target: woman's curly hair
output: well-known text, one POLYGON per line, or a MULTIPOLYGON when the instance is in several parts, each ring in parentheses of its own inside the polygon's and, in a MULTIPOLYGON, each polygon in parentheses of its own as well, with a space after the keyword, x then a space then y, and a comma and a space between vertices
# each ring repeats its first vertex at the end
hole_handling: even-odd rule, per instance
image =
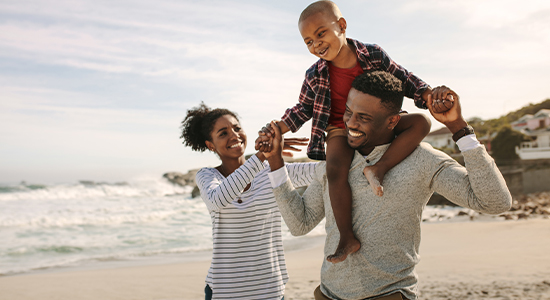
POLYGON ((190 146, 193 150, 203 152, 209 148, 206 145, 205 141, 211 141, 211 133, 215 123, 218 118, 224 115, 231 115, 238 121, 237 115, 233 112, 226 109, 216 108, 218 109, 211 109, 202 102, 199 106, 188 110, 185 118, 181 123, 181 134, 180 138, 184 140, 182 143, 186 146, 190 146))

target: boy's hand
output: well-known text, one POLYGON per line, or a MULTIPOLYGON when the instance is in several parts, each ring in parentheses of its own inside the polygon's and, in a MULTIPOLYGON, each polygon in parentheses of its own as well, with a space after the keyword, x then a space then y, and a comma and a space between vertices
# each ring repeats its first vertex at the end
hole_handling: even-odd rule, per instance
POLYGON ((422 95, 422 97, 426 102, 429 110, 433 109, 434 113, 443 113, 449 110, 453 107, 454 100, 453 95, 449 93, 450 92, 441 88, 446 86, 440 86, 442 87, 437 87, 433 89, 427 88, 422 95))
MULTIPOLYGON (((265 155, 265 154, 271 152, 273 148, 273 143, 275 132, 274 127, 270 127, 270 138, 266 135, 261 135, 256 139, 255 144, 255 149, 263 153, 266 157, 267 158, 270 154, 265 155)), ((309 139, 307 138, 284 138, 282 156, 293 157, 293 153, 287 150, 299 152, 302 150, 293 146, 307 146, 309 139)))
POLYGON ((449 88, 445 86, 436 87, 433 91, 433 94, 440 98, 445 97, 452 96, 453 100, 453 106, 448 110, 443 112, 439 112, 435 110, 433 103, 428 103, 428 108, 433 117, 438 121, 442 123, 450 129, 453 133, 465 127, 467 124, 463 117, 461 113, 461 108, 458 94, 449 88))
POLYGON ((271 137, 274 133, 274 131, 271 124, 272 123, 276 124, 278 126, 281 133, 282 134, 284 134, 290 130, 286 124, 284 122, 280 121, 273 121, 269 123, 268 123, 263 127, 262 127, 258 133, 261 136, 266 136, 264 135, 271 137))

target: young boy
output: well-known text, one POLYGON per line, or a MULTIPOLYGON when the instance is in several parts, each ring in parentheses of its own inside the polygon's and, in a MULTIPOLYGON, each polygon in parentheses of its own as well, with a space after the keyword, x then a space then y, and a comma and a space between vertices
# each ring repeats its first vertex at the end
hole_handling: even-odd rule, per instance
MULTIPOLYGON (((358 41, 346 38, 347 24, 336 4, 330 1, 319 1, 311 4, 301 13, 298 24, 300 32, 309 51, 320 59, 306 71, 306 75, 297 105, 287 110, 278 124, 282 133, 290 131, 296 132, 308 119, 313 119, 311 140, 307 150, 308 158, 327 161, 327 177, 329 185, 329 194, 334 215, 340 234, 340 242, 334 254, 328 256, 327 260, 334 263, 341 262, 350 254, 360 249, 360 243, 353 234, 351 219, 351 189, 348 182, 348 174, 354 152, 347 144, 347 132, 342 118, 346 108, 347 96, 354 78, 366 71, 384 70, 402 80, 407 97, 414 98, 417 106, 424 108, 431 93, 430 87, 420 79, 397 64, 377 45, 365 44, 358 41), (324 141, 325 130, 327 147, 325 156, 324 141)), ((422 115, 404 115, 395 130, 398 135, 382 158, 375 165, 365 168, 364 172, 375 194, 383 196, 382 180, 386 172, 409 155, 429 132, 431 123, 422 115)), ((270 135, 265 127, 260 133, 270 135)))

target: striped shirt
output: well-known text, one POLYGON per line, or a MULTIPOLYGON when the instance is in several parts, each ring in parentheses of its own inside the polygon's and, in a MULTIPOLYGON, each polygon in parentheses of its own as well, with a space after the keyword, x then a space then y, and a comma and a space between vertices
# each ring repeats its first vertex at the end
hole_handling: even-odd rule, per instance
MULTIPOLYGON (((267 162, 263 163, 254 155, 241 166, 226 178, 216 168, 203 168, 196 173, 196 182, 201 192, 201 196, 210 213, 212 222, 213 256, 206 282, 213 290, 213 299, 248 299, 252 300, 269 299, 281 299, 288 277, 284 256, 281 232, 281 216, 274 197, 268 176, 269 168, 267 162), (243 192, 248 183, 252 183, 250 188, 243 192)), ((295 186, 307 186, 312 180, 312 176, 316 163, 287 165, 289 176, 295 186)))

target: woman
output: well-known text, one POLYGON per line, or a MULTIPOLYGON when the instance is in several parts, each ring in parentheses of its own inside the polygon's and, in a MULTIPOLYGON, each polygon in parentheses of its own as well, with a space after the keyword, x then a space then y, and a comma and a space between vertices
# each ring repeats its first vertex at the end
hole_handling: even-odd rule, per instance
MULTIPOLYGON (((264 155, 260 151, 246 160, 244 154, 247 143, 247 137, 239 122, 236 114, 226 109, 210 109, 202 103, 199 107, 189 110, 182 124, 182 135, 184 144, 199 152, 209 150, 217 154, 221 161, 220 165, 214 168, 203 168, 196 173, 196 181, 211 216, 213 240, 213 255, 211 264, 206 280, 205 299, 281 299, 284 294, 284 286, 288 280, 283 250, 281 231, 281 216, 273 195, 268 175, 269 169, 264 155)), ((308 185, 311 181, 311 175, 315 163, 287 167, 292 183, 296 186, 308 185), (300 173, 302 178, 297 178, 300 173)), ((286 139, 286 145, 306 145, 307 139, 286 139)), ((290 146, 286 149, 296 150, 290 146)))

